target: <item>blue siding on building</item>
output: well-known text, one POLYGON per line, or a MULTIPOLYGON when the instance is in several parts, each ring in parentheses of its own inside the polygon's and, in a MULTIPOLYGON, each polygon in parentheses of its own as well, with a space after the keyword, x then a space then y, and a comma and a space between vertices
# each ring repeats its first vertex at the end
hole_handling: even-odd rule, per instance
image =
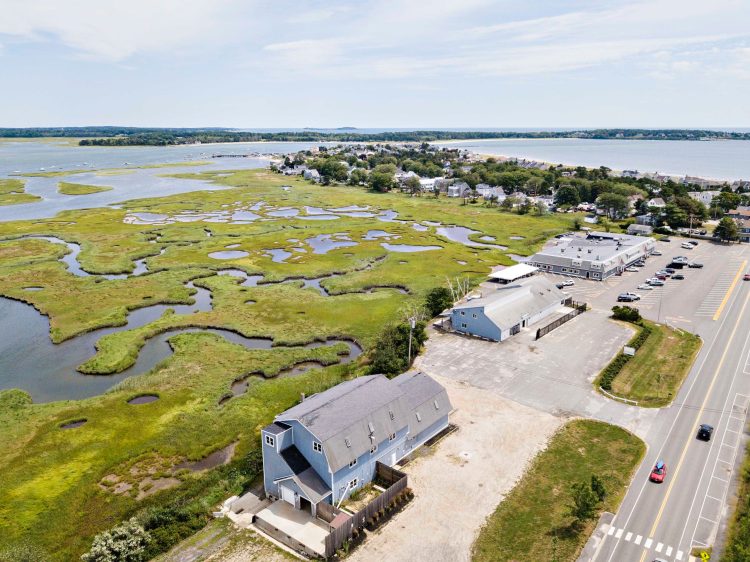
POLYGON ((459 332, 473 335, 485 338, 494 341, 500 341, 502 337, 501 329, 490 320, 484 313, 484 308, 480 306, 475 308, 469 308, 453 309, 451 319, 453 329, 459 332))
POLYGON ((391 466, 406 454, 408 429, 406 427, 396 433, 396 438, 391 442, 387 437, 378 444, 378 450, 372 455, 369 451, 358 457, 356 465, 352 467, 346 466, 333 475, 333 503, 337 504, 343 495, 347 498, 356 488, 346 490, 347 484, 356 477, 358 481, 357 489, 370 482, 374 478, 377 460, 386 465, 391 466))

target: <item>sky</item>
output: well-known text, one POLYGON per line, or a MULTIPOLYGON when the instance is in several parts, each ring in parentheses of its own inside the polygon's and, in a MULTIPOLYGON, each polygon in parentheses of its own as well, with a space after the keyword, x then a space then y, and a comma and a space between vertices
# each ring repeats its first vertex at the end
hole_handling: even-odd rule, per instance
POLYGON ((369 1, 203 0, 0 0, 0 127, 101 125, 263 128, 305 127, 496 128, 658 127, 692 128, 750 127, 750 0, 373 0, 369 1))

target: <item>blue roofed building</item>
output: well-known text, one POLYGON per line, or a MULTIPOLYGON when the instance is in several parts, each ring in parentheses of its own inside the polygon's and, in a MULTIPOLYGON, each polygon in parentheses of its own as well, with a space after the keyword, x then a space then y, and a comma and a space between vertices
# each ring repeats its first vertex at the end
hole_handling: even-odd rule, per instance
POLYGON ((379 375, 363 376, 340 384, 326 391, 306 398, 299 404, 276 416, 273 423, 261 430, 265 492, 270 498, 282 500, 315 516, 318 504, 322 502, 338 505, 353 492, 371 481, 375 475, 377 462, 391 466, 449 426, 448 417, 452 407, 444 387, 422 372, 408 372, 392 379, 379 375))

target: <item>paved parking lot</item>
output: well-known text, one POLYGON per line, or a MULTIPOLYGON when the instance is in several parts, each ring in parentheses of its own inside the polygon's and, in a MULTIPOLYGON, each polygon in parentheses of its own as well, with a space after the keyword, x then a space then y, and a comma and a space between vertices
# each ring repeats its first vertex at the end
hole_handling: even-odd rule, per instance
MULTIPOLYGON (((701 240, 696 248, 689 250, 679 247, 685 239, 673 238, 671 242, 658 242, 657 249, 664 255, 650 257, 644 267, 635 272, 625 272, 620 276, 615 276, 603 281, 597 281, 573 278, 576 285, 563 289, 576 300, 588 302, 595 309, 608 310, 617 303, 617 295, 623 292, 634 292, 641 295, 641 300, 630 304, 638 308, 645 317, 654 321, 666 323, 696 333, 709 329, 721 307, 727 292, 738 274, 748 271, 748 253, 746 245, 725 245, 701 240), (679 255, 687 256, 690 260, 705 264, 701 269, 685 268, 679 272, 685 276, 684 280, 667 280, 664 286, 648 290, 636 289, 658 270, 667 267, 672 258, 679 255)), ((558 282, 567 278, 563 275, 545 274, 551 281, 558 282)))
POLYGON ((563 417, 583 416, 620 424, 642 437, 646 434, 655 415, 656 410, 644 410, 607 399, 595 391, 592 382, 600 371, 632 336, 633 331, 623 324, 609 320, 609 311, 595 309, 582 314, 538 340, 534 340, 536 325, 523 329, 521 333, 501 343, 491 342, 452 333, 435 332, 430 334, 425 353, 417 359, 416 366, 431 375, 448 377, 497 394, 538 410, 563 417))

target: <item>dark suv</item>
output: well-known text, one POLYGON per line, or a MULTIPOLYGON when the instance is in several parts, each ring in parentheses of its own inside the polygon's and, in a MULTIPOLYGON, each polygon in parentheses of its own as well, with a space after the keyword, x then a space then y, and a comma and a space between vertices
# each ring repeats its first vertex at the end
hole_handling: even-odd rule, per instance
POLYGON ((712 433, 714 428, 707 424, 700 424, 699 430, 697 434, 697 438, 701 440, 708 441, 711 439, 712 433))

